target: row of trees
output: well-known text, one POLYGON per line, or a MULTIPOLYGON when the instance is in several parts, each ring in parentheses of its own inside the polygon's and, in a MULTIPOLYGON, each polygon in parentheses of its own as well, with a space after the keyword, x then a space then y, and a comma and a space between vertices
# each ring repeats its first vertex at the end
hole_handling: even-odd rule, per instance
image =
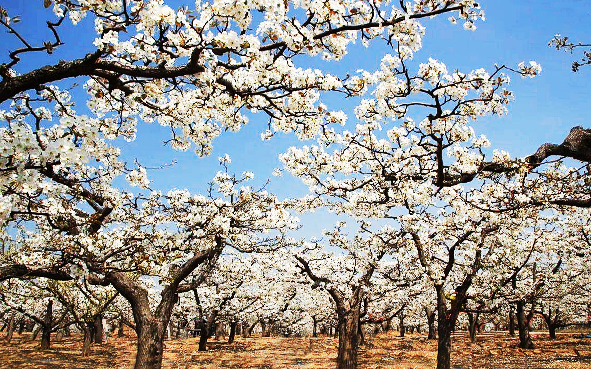
POLYGON ((557 306, 563 312, 585 303, 585 288, 589 195, 589 131, 576 126, 562 144, 546 144, 527 158, 512 159, 503 151, 490 152, 488 139, 475 133, 472 122, 480 117, 503 114, 513 95, 507 88, 510 74, 533 78, 541 69, 537 62, 452 73, 441 61, 412 62, 425 31, 420 20, 447 14, 470 30, 484 16, 478 4, 465 0, 416 0, 412 2, 309 1, 292 4, 284 1, 198 2, 194 10, 172 8, 157 0, 44 0, 56 16, 46 23, 51 39, 38 44, 19 31, 20 18, 1 8, 0 22, 17 42, 0 68, 0 116, 0 214, 2 245, 0 276, 4 306, 41 324, 45 335, 75 323, 90 342, 107 307, 117 305, 121 321, 133 327, 139 340, 135 368, 161 368, 164 341, 173 315, 198 317, 204 346, 213 324, 224 316, 231 323, 254 320, 248 314, 256 310, 260 323, 294 329, 309 316, 315 322, 334 319, 339 336, 338 368, 356 368, 361 325, 425 311, 431 326, 437 315, 438 368, 450 368, 451 333, 461 312, 467 312, 476 323, 479 314, 515 308, 522 346, 531 346, 526 321, 540 308, 555 322, 557 306), (309 186, 309 196, 284 200, 262 188, 248 186, 252 173, 232 174, 228 157, 224 157, 204 196, 184 190, 152 188, 146 167, 122 161, 122 138, 133 141, 143 122, 155 122, 171 130, 168 141, 173 148, 208 155, 214 139, 226 131, 237 131, 248 122, 249 112, 264 114, 269 118, 265 138, 284 132, 315 143, 290 149, 280 157, 286 170, 309 186), (341 60, 354 40, 390 48, 376 71, 336 76, 318 69, 304 68, 309 58, 341 60), (92 51, 75 59, 33 68, 26 61, 35 55, 60 53, 63 31, 88 16, 93 18, 96 34, 92 51), (317 240, 296 240, 289 236, 299 227, 295 213, 326 209, 356 225, 348 235, 342 222, 317 240), (321 99, 334 93, 358 102, 353 117, 330 109, 321 99), (40 304, 33 312, 25 300, 33 298, 40 304), (82 93, 87 106, 79 106, 82 93))
MULTIPOLYGON (((330 234, 332 245, 342 247, 348 254, 328 252, 310 243, 304 253, 243 255, 233 254, 222 255, 205 281, 191 291, 179 295, 164 337, 201 336, 199 350, 205 350, 208 338, 220 332, 219 327, 225 326, 230 344, 238 333, 247 337, 258 324, 262 334, 305 335, 330 334, 334 331, 341 339, 340 355, 356 355, 356 348, 365 338, 363 333, 386 330, 397 326, 403 336, 405 329, 425 330, 433 340, 437 331, 441 340, 445 334, 434 324, 441 307, 431 282, 415 270, 404 270, 398 259, 386 260, 377 254, 372 267, 367 265, 367 257, 358 255, 372 240, 350 240, 335 232, 330 234)), ((469 330, 472 340, 485 323, 492 323, 497 328, 519 333, 519 345, 524 348, 534 348, 528 331, 534 317, 548 329, 551 338, 556 338, 556 329, 573 325, 587 325, 589 310, 588 275, 580 248, 581 240, 570 238, 557 241, 553 233, 551 238, 522 239, 527 246, 520 255, 514 254, 483 265, 458 312, 458 318, 451 327, 450 332, 459 324, 469 330), (568 251, 556 259, 544 254, 536 244, 558 243, 561 251, 568 251)), ((72 328, 84 333, 83 355, 92 343, 102 343, 105 329, 110 335, 122 334, 123 326, 136 330, 132 312, 125 300, 111 287, 91 286, 85 280, 58 282, 45 279, 20 280, 14 278, 2 286, 2 319, 9 340, 14 331, 34 331, 33 339, 41 333, 42 348, 49 348, 51 333, 69 334, 72 328)), ((458 293, 452 290, 444 298, 446 305, 457 306, 458 293)), ((161 290, 155 286, 149 290, 151 301, 158 301, 161 290)))

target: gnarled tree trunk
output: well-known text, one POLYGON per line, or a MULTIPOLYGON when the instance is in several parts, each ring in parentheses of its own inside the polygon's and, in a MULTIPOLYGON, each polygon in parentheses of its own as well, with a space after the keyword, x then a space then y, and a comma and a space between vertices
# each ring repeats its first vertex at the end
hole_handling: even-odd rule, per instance
POLYGON ((352 308, 347 315, 339 316, 338 333, 339 331, 339 341, 337 361, 337 369, 355 369, 357 366, 358 342, 358 334, 359 312, 360 306, 352 307, 352 308))

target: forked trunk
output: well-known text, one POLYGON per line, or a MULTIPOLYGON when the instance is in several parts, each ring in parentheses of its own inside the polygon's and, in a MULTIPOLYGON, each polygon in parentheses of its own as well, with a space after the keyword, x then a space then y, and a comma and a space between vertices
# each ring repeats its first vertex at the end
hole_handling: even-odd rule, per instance
POLYGON ((554 312, 554 317, 552 314, 552 309, 550 306, 548 309, 548 313, 542 313, 542 316, 547 325, 549 333, 549 338, 552 339, 556 339, 556 329, 560 326, 560 322, 559 318, 560 314, 560 310, 557 308, 554 312))

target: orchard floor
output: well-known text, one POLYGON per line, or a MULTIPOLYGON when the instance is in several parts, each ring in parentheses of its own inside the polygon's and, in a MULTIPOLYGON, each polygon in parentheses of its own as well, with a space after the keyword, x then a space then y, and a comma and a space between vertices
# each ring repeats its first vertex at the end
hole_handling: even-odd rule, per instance
MULTIPOLYGON (((232 345, 212 340, 207 352, 197 352, 198 338, 192 338, 166 341, 163 368, 170 369, 254 368, 263 369, 327 369, 335 367, 337 339, 331 338, 285 338, 275 337, 269 338, 254 337, 246 339, 238 338, 232 345)), ((464 332, 455 335, 453 341, 452 368, 504 368, 591 368, 591 339, 577 338, 578 334, 559 334, 557 340, 549 340, 545 334, 535 334, 536 349, 527 351, 516 348, 516 340, 503 332, 480 335, 475 343, 470 343, 464 332)), ((133 338, 116 338, 103 345, 92 345, 90 356, 80 356, 81 337, 76 335, 53 341, 51 350, 42 351, 38 349, 39 341, 31 342, 28 335, 19 336, 15 334, 11 342, 7 343, 3 336, 0 341, 0 369, 20 368, 73 369, 132 368, 135 351, 133 338)), ((394 332, 367 338, 367 344, 360 349, 359 368, 434 368, 436 364, 436 342, 427 340, 424 335, 412 334, 400 339, 394 332)))

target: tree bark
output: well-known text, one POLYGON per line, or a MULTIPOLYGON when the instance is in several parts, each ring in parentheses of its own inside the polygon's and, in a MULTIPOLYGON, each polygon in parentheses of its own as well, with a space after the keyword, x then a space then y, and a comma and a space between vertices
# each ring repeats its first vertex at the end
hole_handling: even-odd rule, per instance
POLYGON ((389 317, 388 319, 387 317, 386 323, 384 328, 383 328, 386 332, 391 330, 391 325, 393 317, 389 317))
POLYGON ((437 363, 437 369, 450 369, 451 336, 452 330, 450 324, 451 316, 448 316, 446 301, 443 286, 439 286, 437 289, 437 303, 438 317, 437 321, 438 327, 438 340, 437 363))
POLYGON ((31 340, 32 341, 36 340, 38 336, 42 329, 42 326, 40 325, 36 327, 32 333, 31 340))
POLYGON ((210 335, 214 332, 215 326, 215 321, 217 317, 217 311, 213 311, 209 316, 207 320, 202 320, 202 324, 201 328, 199 345, 198 350, 201 351, 207 351, 207 341, 210 335))
POLYGON ((19 323, 18 334, 21 336, 24 331, 25 327, 25 321, 23 317, 19 322, 18 325, 19 323))
POLYGON ((556 339, 556 326, 553 324, 549 324, 551 325, 548 325, 549 334, 549 338, 552 339, 556 339))
POLYGON ((121 318, 119 319, 118 330, 118 337, 120 337, 120 338, 125 336, 124 334, 124 330, 123 325, 124 327, 123 318, 121 318))
POLYGON ((519 347, 523 349, 533 349, 534 345, 530 335, 529 326, 524 310, 525 306, 525 302, 521 301, 516 302, 517 308, 517 321, 519 336, 519 347))
POLYGON ((262 337, 270 337, 271 334, 270 333, 269 324, 263 319, 261 319, 261 323, 262 337))
POLYGON ((176 301, 175 299, 177 286, 171 284, 164 288, 161 293, 161 300, 154 313, 151 309, 147 290, 138 283, 129 278, 125 274, 118 272, 108 273, 105 276, 115 289, 124 296, 131 306, 135 323, 135 329, 137 336, 137 349, 134 369, 160 369, 162 364, 163 350, 163 342, 168 324, 170 320, 172 311, 176 301))
POLYGON ((229 334, 228 343, 231 344, 234 342, 236 334, 238 322, 237 322, 233 320, 230 323, 230 330, 229 334))
POLYGON ((554 316, 552 316, 552 308, 550 307, 548 308, 548 312, 547 314, 542 312, 542 316, 544 320, 547 325, 549 333, 549 338, 552 339, 556 339, 556 329, 560 326, 560 322, 559 317, 560 312, 558 308, 554 311, 554 316))
POLYGON ((317 337, 318 336, 317 331, 317 326, 318 322, 316 316, 312 316, 313 322, 313 337, 317 337))
POLYGON ((51 330, 53 323, 53 300, 49 300, 47 307, 44 323, 42 327, 41 348, 43 350, 49 349, 50 345, 50 340, 51 330))
POLYGON ((436 338, 436 334, 435 319, 436 318, 435 311, 430 308, 425 308, 426 316, 427 314, 428 332, 428 339, 433 340, 437 339, 436 338))
POLYGON ((10 342, 12 339, 15 328, 15 313, 13 312, 10 317, 8 322, 8 326, 6 338, 7 342, 10 342))
POLYGON ((509 335, 513 337, 515 336, 515 317, 512 307, 509 313, 509 335))
POLYGON ((101 344, 103 343, 104 333, 104 328, 102 320, 103 316, 99 314, 94 317, 93 326, 93 335, 94 333, 93 342, 96 343, 101 344))
POLYGON ((477 329, 479 324, 478 319, 479 317, 477 313, 473 313, 469 312, 468 314, 467 312, 469 324, 469 334, 471 342, 475 342, 476 341, 476 337, 477 329))
POLYGON ((163 352, 163 343, 166 325, 161 322, 154 319, 150 319, 146 317, 143 321, 136 322, 138 340, 137 345, 137 349, 136 360, 134 368, 137 369, 160 369, 162 364, 163 352))
POLYGON ((406 328, 404 324, 404 319, 405 317, 402 311, 399 316, 399 333, 400 337, 404 337, 405 336, 406 328))
POLYGON ((92 331, 86 326, 84 330, 84 336, 82 348, 82 355, 83 357, 88 355, 90 349, 92 338, 92 331))
POLYGON ((207 349, 207 342, 209 335, 209 325, 206 321, 202 320, 201 328, 200 333, 200 339, 198 349, 200 351, 206 351, 207 349))
POLYGON ((260 322, 258 321, 254 322, 249 328, 248 326, 247 335, 249 338, 252 334, 252 332, 257 324, 260 322))
POLYGON ((339 317, 338 331, 339 333, 339 341, 337 361, 337 369, 356 369, 357 365, 358 343, 358 332, 359 312, 360 306, 352 307, 348 315, 339 317))

